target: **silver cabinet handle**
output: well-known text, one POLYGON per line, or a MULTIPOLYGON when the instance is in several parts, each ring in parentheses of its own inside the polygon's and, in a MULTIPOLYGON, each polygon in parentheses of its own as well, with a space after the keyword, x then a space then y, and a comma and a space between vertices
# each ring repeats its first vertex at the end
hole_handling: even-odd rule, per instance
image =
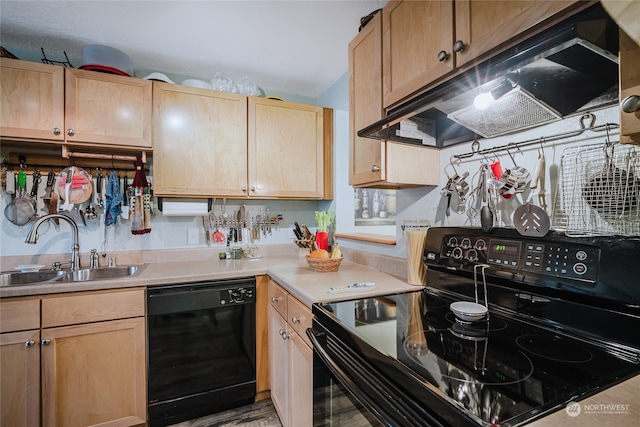
POLYGON ((74 136, 75 133, 73 129, 67 129, 67 135, 70 136, 74 136))
POLYGON ((41 341, 42 346, 43 345, 49 345, 51 341, 51 339, 47 338, 43 339, 41 341))
POLYGON ((29 340, 25 342, 25 346, 27 347, 31 347, 35 345, 35 341, 33 340, 29 340))
POLYGON ((56 127, 54 128, 53 129, 53 134, 56 135, 60 135, 61 131, 60 128, 56 127))
POLYGON ((372 165, 371 170, 373 172, 378 172, 380 171, 380 167, 376 165, 372 165))
POLYGON ((457 40, 454 44, 453 48, 455 52, 460 52, 464 51, 467 45, 462 41, 461 40, 457 40))
POLYGON ((279 334, 283 340, 285 340, 289 338, 287 332, 282 329, 280 329, 279 332, 279 334))
POLYGON ((448 57, 449 59, 449 55, 446 51, 442 50, 444 51, 440 51, 437 56, 438 61, 443 62, 447 61, 448 57))
POLYGON ((634 113, 640 111, 640 96, 636 95, 632 95, 625 98, 621 103, 621 110, 626 113, 634 113))
POLYGON ((296 316, 293 316, 291 320, 292 323, 295 324, 300 322, 300 318, 296 316))
POLYGON ((280 301, 281 298, 276 297, 272 297, 271 300, 271 302, 275 303, 279 301, 280 301))
POLYGON ((247 187, 245 186, 242 187, 242 192, 247 192, 247 187))
POLYGON ((252 186, 251 189, 252 192, 256 192, 256 187, 254 186, 252 186))

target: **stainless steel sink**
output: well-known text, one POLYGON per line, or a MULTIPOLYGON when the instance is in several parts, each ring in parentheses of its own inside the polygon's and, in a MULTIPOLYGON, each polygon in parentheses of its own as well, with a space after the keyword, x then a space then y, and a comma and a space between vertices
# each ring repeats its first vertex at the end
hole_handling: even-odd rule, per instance
POLYGON ((133 265, 129 266, 123 266, 109 267, 90 269, 82 269, 70 272, 60 278, 59 281, 66 282, 78 282, 87 281, 106 280, 131 277, 137 274, 140 270, 142 266, 133 265))
POLYGON ((0 286, 8 286, 31 285, 58 282, 76 282, 119 279, 133 277, 139 273, 145 267, 142 265, 106 267, 91 269, 82 269, 74 271, 64 270, 43 270, 35 272, 14 272, 0 273, 0 286))
POLYGON ((57 280, 69 272, 62 270, 42 270, 44 271, 28 272, 9 272, 0 274, 0 286, 10 286, 29 285, 42 282, 54 281, 57 280))

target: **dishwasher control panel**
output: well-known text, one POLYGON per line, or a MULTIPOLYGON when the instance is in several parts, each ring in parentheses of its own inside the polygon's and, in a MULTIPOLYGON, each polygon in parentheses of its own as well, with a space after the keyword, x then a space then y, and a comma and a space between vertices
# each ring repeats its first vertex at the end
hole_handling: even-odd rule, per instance
POLYGON ((220 302, 219 300, 220 305, 233 304, 240 304, 251 303, 255 302, 255 288, 250 288, 240 287, 238 288, 224 289, 220 291, 220 302))

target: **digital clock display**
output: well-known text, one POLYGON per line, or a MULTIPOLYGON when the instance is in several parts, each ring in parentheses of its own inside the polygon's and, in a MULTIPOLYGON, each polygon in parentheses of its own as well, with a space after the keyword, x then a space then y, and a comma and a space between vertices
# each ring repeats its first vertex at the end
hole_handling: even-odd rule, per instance
POLYGON ((504 242, 499 242, 497 243, 492 243, 490 249, 490 253, 498 255, 514 256, 518 255, 519 248, 519 244, 511 244, 504 242))

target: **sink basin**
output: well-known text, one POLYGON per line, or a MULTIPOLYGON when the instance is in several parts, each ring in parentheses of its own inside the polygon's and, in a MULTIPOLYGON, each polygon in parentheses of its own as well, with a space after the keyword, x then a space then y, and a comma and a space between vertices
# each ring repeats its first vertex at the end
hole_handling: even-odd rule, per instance
POLYGON ((0 273, 0 286, 7 286, 30 285, 45 283, 60 282, 77 282, 103 280, 120 279, 134 276, 140 272, 144 266, 140 265, 125 266, 107 267, 92 269, 83 269, 72 272, 68 270, 45 270, 34 272, 14 272, 0 273))
POLYGON ((141 270, 141 266, 133 265, 127 266, 108 267, 92 269, 82 269, 70 272, 60 278, 59 281, 66 282, 92 281, 101 280, 106 280, 130 277, 134 276, 141 270))
POLYGON ((9 272, 0 274, 0 286, 6 286, 29 285, 37 283, 57 280, 67 274, 69 272, 62 270, 41 270, 43 271, 27 272, 9 272))

